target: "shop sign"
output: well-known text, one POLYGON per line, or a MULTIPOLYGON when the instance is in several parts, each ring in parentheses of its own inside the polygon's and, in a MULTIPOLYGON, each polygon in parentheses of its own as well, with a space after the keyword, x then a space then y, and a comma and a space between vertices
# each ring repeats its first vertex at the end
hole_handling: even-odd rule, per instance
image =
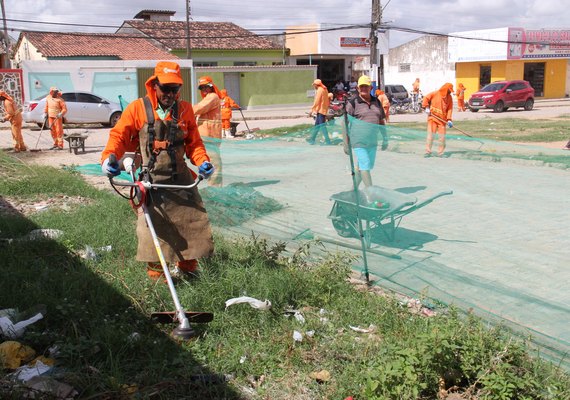
POLYGON ((509 28, 509 42, 507 58, 512 59, 554 58, 570 58, 570 30, 526 30, 522 28, 509 28))
POLYGON ((370 47, 370 45, 369 38, 355 37, 340 37, 340 47, 359 48, 366 48, 370 47))

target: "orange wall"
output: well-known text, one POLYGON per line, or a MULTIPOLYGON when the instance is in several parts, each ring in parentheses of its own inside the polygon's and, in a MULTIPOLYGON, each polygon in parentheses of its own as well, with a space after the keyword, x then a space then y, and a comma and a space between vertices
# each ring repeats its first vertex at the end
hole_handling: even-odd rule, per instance
POLYGON ((318 32, 319 24, 309 25, 288 27, 285 46, 290 49, 290 56, 304 55, 315 54, 319 53, 318 44, 318 32), (315 31, 315 32, 299 34, 293 34, 300 31, 315 31))

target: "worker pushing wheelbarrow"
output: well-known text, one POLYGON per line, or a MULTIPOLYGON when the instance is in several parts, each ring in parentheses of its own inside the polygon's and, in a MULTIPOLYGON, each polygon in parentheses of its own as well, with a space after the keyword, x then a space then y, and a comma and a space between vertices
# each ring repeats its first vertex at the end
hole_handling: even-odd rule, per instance
MULTIPOLYGON (((207 213, 196 186, 197 182, 211 176, 214 169, 198 131, 191 103, 179 99, 178 94, 183 83, 179 65, 173 62, 163 61, 157 63, 154 73, 146 82, 147 95, 130 103, 125 109, 119 121, 111 130, 106 147, 102 154, 102 171, 111 178, 121 173, 121 164, 118 160, 127 152, 135 152, 135 160, 140 157, 140 173, 137 179, 131 169, 132 182, 125 185, 131 186, 130 199, 138 214, 137 229, 138 244, 136 260, 147 262, 147 277, 159 281, 166 279, 177 311, 165 315, 175 317, 180 326, 172 333, 177 337, 187 338, 193 335, 188 315, 179 303, 169 269, 173 265, 187 280, 197 276, 198 258, 209 256, 213 251, 213 237, 207 213), (198 168, 198 176, 187 166, 187 161, 198 168)), ((130 158, 122 161, 124 167, 133 167, 130 158)))

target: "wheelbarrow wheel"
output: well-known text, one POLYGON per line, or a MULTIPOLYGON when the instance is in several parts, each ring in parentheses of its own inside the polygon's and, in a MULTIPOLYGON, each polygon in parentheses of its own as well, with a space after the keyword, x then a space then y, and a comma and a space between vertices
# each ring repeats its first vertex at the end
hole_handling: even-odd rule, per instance
POLYGON ((331 219, 333 226, 338 234, 342 237, 348 238, 358 236, 358 233, 356 229, 357 221, 355 217, 346 209, 341 204, 337 204, 334 210, 334 215, 331 215, 331 219))

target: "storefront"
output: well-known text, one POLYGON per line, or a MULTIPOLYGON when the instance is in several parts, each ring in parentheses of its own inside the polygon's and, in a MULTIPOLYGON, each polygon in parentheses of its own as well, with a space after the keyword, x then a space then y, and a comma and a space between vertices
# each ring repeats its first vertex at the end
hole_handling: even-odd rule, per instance
POLYGON ((501 80, 527 80, 535 90, 536 97, 543 98, 560 98, 568 96, 570 89, 567 84, 570 55, 570 30, 526 30, 522 28, 501 28, 477 31, 459 32, 450 34, 448 52, 450 62, 455 62, 456 83, 462 82, 466 87, 466 98, 488 83, 501 80))
MULTIPOLYGON (((369 38, 370 32, 369 28, 339 29, 337 25, 321 24, 288 27, 285 46, 290 50, 289 59, 291 64, 298 65, 317 65, 317 75, 330 89, 339 78, 347 82, 352 77, 358 78, 361 74, 369 74, 370 68, 370 43, 369 38)), ((378 54, 387 54, 388 48, 388 35, 386 31, 378 34, 378 54)))

